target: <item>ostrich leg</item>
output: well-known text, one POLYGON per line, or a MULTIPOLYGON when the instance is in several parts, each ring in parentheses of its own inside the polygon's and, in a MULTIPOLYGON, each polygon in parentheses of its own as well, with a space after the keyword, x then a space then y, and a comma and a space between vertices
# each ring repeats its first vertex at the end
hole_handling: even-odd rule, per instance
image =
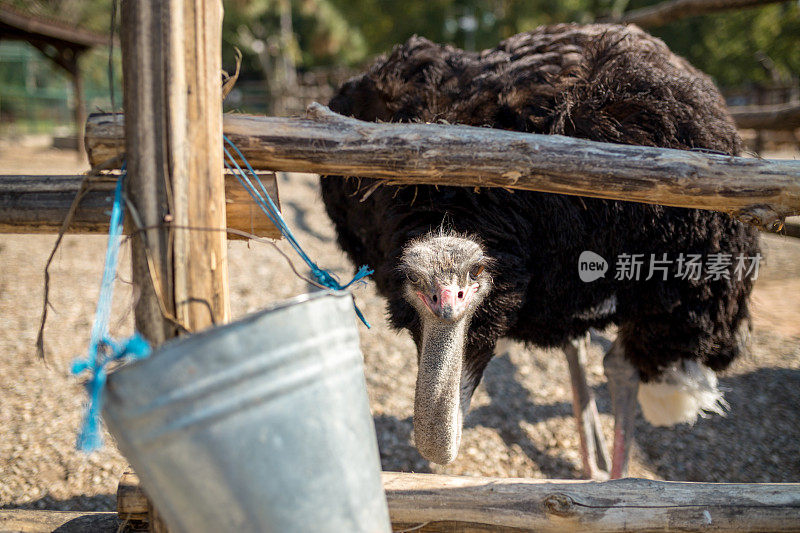
POLYGON ((604 358, 603 363, 611 395, 615 425, 612 452, 612 460, 611 479, 617 479, 627 475, 630 446, 633 434, 637 403, 637 393, 639 385, 639 378, 638 371, 625 359, 623 346, 618 336, 604 358))
POLYGON ((573 396, 573 412, 577 424, 580 440, 580 449, 582 458, 584 477, 588 479, 606 479, 610 464, 606 443, 599 422, 599 417, 593 393, 587 383, 585 370, 587 354, 588 335, 581 338, 575 339, 564 345, 563 349, 567 359, 570 374, 573 396))

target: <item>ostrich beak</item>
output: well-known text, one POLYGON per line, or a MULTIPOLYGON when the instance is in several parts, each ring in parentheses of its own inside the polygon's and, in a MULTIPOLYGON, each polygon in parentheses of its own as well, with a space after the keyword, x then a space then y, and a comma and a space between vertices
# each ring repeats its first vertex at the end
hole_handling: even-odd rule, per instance
POLYGON ((437 285, 431 293, 427 295, 421 292, 417 292, 416 294, 433 314, 445 320, 457 320, 461 318, 469 307, 472 300, 473 295, 478 291, 479 285, 476 283, 462 287, 454 283, 446 284, 437 285))

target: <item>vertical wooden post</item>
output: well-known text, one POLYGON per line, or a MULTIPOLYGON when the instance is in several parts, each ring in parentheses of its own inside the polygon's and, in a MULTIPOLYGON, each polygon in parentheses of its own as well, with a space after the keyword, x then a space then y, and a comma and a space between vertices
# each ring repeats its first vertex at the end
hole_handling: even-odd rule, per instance
MULTIPOLYGON (((170 84, 168 96, 170 102, 170 134, 183 142, 172 151, 175 222, 180 226, 224 229, 226 224, 225 205, 225 183, 223 169, 221 74, 222 6, 220 0, 170 0, 174 10, 183 9, 183 28, 176 19, 171 25, 169 33, 171 43, 169 61, 174 64, 170 71, 175 73, 177 83, 170 84)), ((195 231, 176 229, 174 246, 175 302, 178 319, 194 331, 213 324, 228 321, 230 314, 227 269, 227 237, 224 231, 195 231)))
POLYGON ((192 332, 229 319, 226 237, 224 230, 226 226, 222 146, 221 87, 221 39, 222 5, 220 0, 123 0, 121 32, 125 115, 126 155, 129 176, 128 193, 140 220, 132 221, 148 229, 138 233, 133 242, 133 280, 140 292, 135 311, 137 328, 156 346, 179 332, 178 323, 192 332), (161 226, 169 220, 177 226, 202 228, 197 230, 177 229, 170 231, 161 226))
POLYGON ((84 100, 84 96, 82 75, 80 67, 80 58, 83 54, 74 48, 69 70, 73 89, 74 103, 73 115, 75 122, 75 132, 77 143, 76 150, 81 161, 85 160, 84 144, 83 140, 86 121, 86 109, 84 100))
POLYGON ((139 220, 133 222, 151 229, 136 233, 132 243, 132 260, 133 280, 139 293, 135 308, 136 327, 152 344, 159 345, 176 334, 175 326, 163 317, 161 307, 174 316, 173 272, 170 236, 167 230, 159 227, 172 212, 172 185, 167 153, 170 141, 167 129, 167 102, 165 90, 169 78, 163 56, 167 48, 164 16, 173 17, 163 2, 140 2, 136 0, 127 0, 122 3, 121 41, 123 74, 123 102, 125 113, 126 158, 128 175, 128 195, 138 214, 139 220))
POLYGON ((135 279, 142 291, 137 307, 137 326, 156 344, 175 334, 175 324, 163 317, 163 309, 192 331, 229 320, 226 239, 224 231, 207 231, 225 229, 225 216, 220 83, 222 6, 219 0, 163 0, 159 2, 138 2, 128 0, 122 3, 122 44, 129 194, 145 227, 158 226, 168 219, 178 226, 202 228, 197 230, 152 228, 140 233, 145 239, 135 239, 135 279), (142 252, 146 243, 150 258, 142 252))

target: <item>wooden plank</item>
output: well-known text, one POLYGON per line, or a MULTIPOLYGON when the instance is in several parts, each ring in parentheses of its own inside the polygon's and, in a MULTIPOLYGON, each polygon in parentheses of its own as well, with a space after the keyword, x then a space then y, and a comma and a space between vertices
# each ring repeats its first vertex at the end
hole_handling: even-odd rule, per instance
MULTIPOLYGON (((281 239, 282 235, 280 232, 255 203, 233 174, 225 174, 226 227, 235 229, 261 237, 272 239, 281 239)), ((277 178, 274 172, 259 172, 259 177, 264 185, 267 192, 280 212, 281 209, 280 198, 277 178)), ((228 239, 244 239, 246 238, 228 233, 228 239)))
MULTIPOLYGON (((495 478, 383 472, 383 480, 394 530, 419 528, 414 531, 484 531, 499 532, 522 531, 557 532, 563 531, 610 532, 678 531, 748 532, 763 531, 800 531, 800 484, 740 484, 669 482, 629 478, 605 482, 536 480, 516 478, 495 478)), ((144 497, 135 474, 124 475, 117 500, 120 519, 142 519, 144 497)))
POLYGON ((725 484, 664 482, 630 478, 605 482, 576 482, 481 478, 385 473, 383 477, 392 519, 406 523, 444 520, 459 521, 543 531, 676 531, 697 530, 720 531, 800 531, 800 484, 725 484))
POLYGON ((530 529, 523 529, 464 522, 448 521, 431 521, 420 523, 414 523, 392 522, 392 529, 397 532, 418 533, 523 533, 530 532, 530 529))
POLYGON ((166 221, 175 221, 174 230, 151 229, 135 234, 133 253, 135 279, 141 279, 145 292, 139 301, 137 327, 157 345, 176 333, 170 330, 178 322, 187 330, 195 331, 229 319, 226 236, 223 231, 190 231, 186 227, 225 229, 225 202, 222 158, 220 78, 221 66, 221 29, 222 9, 219 0, 167 0, 151 4, 128 0, 122 4, 122 35, 125 106, 130 119, 124 122, 131 199, 143 227, 152 228, 166 221), (158 286, 158 298, 152 284, 154 278, 158 286), (145 242, 149 252, 144 258, 145 242), (163 320, 169 314, 174 320, 163 320))
POLYGON ((110 43, 108 35, 76 27, 74 22, 59 21, 51 17, 42 17, 12 7, 6 2, 0 8, 0 23, 6 25, 4 38, 11 38, 41 41, 53 44, 67 45, 79 49, 86 49, 96 46, 106 46, 110 43))
MULTIPOLYGON (((742 158, 691 151, 602 143, 562 136, 533 134, 457 125, 371 123, 341 116, 318 104, 311 104, 306 118, 262 117, 226 115, 223 122, 225 132, 241 149, 252 165, 259 170, 277 170, 371 177, 387 180, 390 184, 431 184, 476 187, 500 187, 714 210, 732 213, 753 224, 767 226, 784 216, 800 213, 800 161, 742 158)), ((118 155, 121 129, 113 127, 107 115, 90 117, 87 129, 87 150, 93 163, 99 163, 118 155)))
POLYGON ((119 482, 117 492, 117 512, 122 520, 147 520, 148 510, 148 500, 141 487, 140 487, 138 475, 130 471, 124 473, 119 482))
POLYGON ((766 130, 792 130, 800 128, 800 103, 795 102, 793 103, 772 105, 736 106, 730 108, 731 114, 739 128, 747 129, 766 130))
MULTIPOLYGON (((112 175, 87 176, 79 175, 32 175, 16 176, 0 175, 0 233, 58 233, 76 195, 80 191, 82 182, 87 178, 88 190, 81 200, 67 233, 104 234, 108 232, 109 218, 116 178, 112 175)), ((227 219, 226 227, 271 239, 281 239, 280 232, 259 209, 233 175, 227 174, 225 178, 225 188, 227 219)), ((271 197, 280 208, 277 180, 273 173, 260 173, 260 177, 271 197)), ((238 235, 228 234, 228 239, 244 239, 238 235)))
POLYGON ((111 512, 82 512, 68 511, 26 510, 0 509, 0 532, 41 533, 83 533, 89 531, 96 533, 115 533, 119 531, 122 523, 118 518, 117 513, 111 512))
POLYGON ((683 18, 708 14, 717 12, 756 7, 773 3, 783 2, 785 0, 668 0, 657 4, 633 10, 623 15, 619 21, 624 24, 635 24, 644 28, 658 27, 683 18))
POLYGON ((139 2, 135 0, 124 0, 121 5, 121 36, 124 107, 127 113, 124 125, 124 137, 127 143, 128 196, 135 207, 138 220, 134 220, 132 224, 150 229, 135 233, 132 242, 132 259, 133 281, 140 291, 135 307, 135 326, 155 347, 177 334, 176 325, 165 316, 175 314, 172 257, 170 232, 160 224, 171 217, 171 182, 169 173, 167 117, 168 104, 164 89, 169 79, 164 60, 166 33, 165 22, 171 15, 166 6, 159 2, 139 2))
POLYGON ((226 236, 224 232, 202 232, 180 229, 186 227, 226 228, 225 186, 222 141, 221 57, 222 0, 167 0, 168 12, 166 26, 168 42, 165 51, 169 80, 165 85, 169 131, 169 155, 173 196, 173 215, 178 229, 174 231, 173 258, 175 301, 177 318, 193 332, 230 321, 230 310, 226 236))
MULTIPOLYGON (((58 233, 63 222, 76 195, 81 189, 81 184, 86 176, 64 175, 41 176, 23 175, 21 176, 0 176, 0 233, 58 233)), ((109 215, 113 198, 115 182, 114 177, 92 177, 75 215, 69 231, 76 233, 108 233, 109 215)))

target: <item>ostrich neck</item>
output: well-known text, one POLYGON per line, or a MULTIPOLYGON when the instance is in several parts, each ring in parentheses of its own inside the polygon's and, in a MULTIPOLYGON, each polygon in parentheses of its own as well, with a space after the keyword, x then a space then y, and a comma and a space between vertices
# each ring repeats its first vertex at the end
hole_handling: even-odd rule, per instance
POLYGON ((469 320, 464 319, 454 323, 446 323, 427 319, 423 324, 422 339, 416 388, 414 416, 415 438, 417 447, 424 457, 439 464, 447 464, 456 458, 460 441, 463 414, 460 407, 460 385, 465 339, 469 320))
POLYGON ((449 323, 429 319, 423 323, 422 338, 421 365, 423 360, 432 363, 441 360, 442 362, 457 359, 460 363, 463 353, 468 322, 466 318, 457 322, 449 323))

